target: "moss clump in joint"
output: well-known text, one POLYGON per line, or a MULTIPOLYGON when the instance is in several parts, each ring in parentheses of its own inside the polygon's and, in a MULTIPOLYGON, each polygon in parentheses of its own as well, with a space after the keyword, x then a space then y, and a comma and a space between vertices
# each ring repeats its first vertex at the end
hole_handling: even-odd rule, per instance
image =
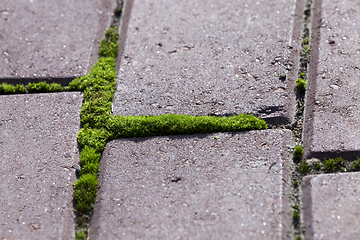
POLYGON ((296 86, 299 92, 304 94, 306 90, 306 80, 302 79, 303 78, 299 78, 294 82, 296 82, 296 86))
POLYGON ((354 171, 360 171, 360 159, 358 156, 357 160, 354 161, 351 165, 351 170, 354 171))
POLYGON ((345 167, 345 163, 344 159, 340 157, 341 158, 329 159, 324 159, 323 165, 324 167, 324 171, 327 172, 331 172, 336 170, 340 170, 344 168, 345 167))
POLYGON ((61 85, 57 83, 53 83, 49 84, 45 81, 37 83, 29 83, 29 84, 25 86, 22 84, 17 84, 16 86, 11 84, 4 83, 0 84, 0 94, 23 94, 27 91, 30 93, 43 93, 56 92, 60 92, 68 89, 62 87, 61 85))
POLYGON ((295 147, 293 155, 295 160, 300 160, 304 152, 302 146, 300 145, 299 145, 295 146, 295 147))
POLYGON ((15 86, 11 84, 3 83, 1 83, 0 86, 0 94, 22 94, 26 92, 24 85, 20 84, 19 84, 15 86))
POLYGON ((166 114, 167 115, 151 116, 129 116, 125 117, 121 116, 116 116, 109 119, 107 129, 110 134, 110 139, 119 138, 142 137, 148 136, 175 135, 200 133, 227 132, 267 129, 267 125, 265 121, 257 118, 251 115, 243 114, 231 117, 201 116, 197 116, 166 114))
POLYGON ((306 160, 304 160, 300 162, 297 166, 297 168, 300 173, 304 175, 309 173, 311 169, 310 170, 310 166, 307 164, 306 160))
POLYGON ((118 28, 114 26, 112 26, 106 31, 105 35, 105 39, 102 40, 100 44, 100 50, 99 52, 101 57, 107 57, 116 58, 116 57, 118 50, 118 39, 119 35, 118 32, 118 28))

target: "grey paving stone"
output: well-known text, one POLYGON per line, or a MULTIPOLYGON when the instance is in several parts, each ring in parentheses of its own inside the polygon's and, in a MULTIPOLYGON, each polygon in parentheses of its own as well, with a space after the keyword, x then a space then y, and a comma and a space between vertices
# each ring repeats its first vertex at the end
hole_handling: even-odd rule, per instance
POLYGON ((153 0, 145 1, 135 0, 131 6, 132 1, 128 1, 125 10, 127 14, 131 11, 126 39, 117 81, 117 90, 115 95, 113 109, 115 114, 128 115, 156 115, 168 113, 199 115, 229 115, 243 113, 251 113, 277 123, 292 121, 294 108, 294 82, 298 64, 298 41, 300 31, 303 1, 298 1, 297 9, 295 1, 285 1, 281 0, 269 1, 261 0, 256 2, 249 0, 238 1, 230 0, 219 1, 211 0, 157 1, 153 0), (279 78, 280 74, 287 74, 286 80, 279 78))
POLYGON ((359 112, 360 100, 359 96, 360 88, 358 81, 360 77, 360 49, 358 46, 358 32, 360 28, 358 24, 360 20, 360 6, 358 1, 348 1, 324 0, 322 1, 315 1, 316 9, 313 20, 313 28, 314 36, 312 40, 310 70, 309 87, 306 102, 306 112, 304 133, 303 138, 307 157, 329 157, 342 156, 352 158, 359 156, 360 144, 360 116, 359 112))
POLYGON ((288 197, 291 156, 286 145, 294 145, 291 132, 287 130, 265 130, 242 133, 221 133, 202 135, 171 136, 114 140, 108 143, 101 160, 99 183, 100 187, 95 206, 95 210, 90 230, 90 239, 255 239, 287 239, 286 234, 291 224, 288 197))
POLYGON ((308 176, 304 178, 303 193, 303 216, 306 229, 306 239, 323 240, 341 239, 346 240, 359 239, 360 230, 358 227, 360 223, 359 217, 360 211, 360 173, 354 173, 329 174, 314 176, 308 176))
POLYGON ((90 70, 92 66, 98 58, 98 42, 103 38, 105 30, 110 26, 111 14, 115 6, 115 1, 111 0, 102 0, 98 1, 88 0, 79 1, 75 0, 62 1, 52 0, 43 1, 37 0, 12 0, 10 1, 2 1, 0 12, 0 76, 1 82, 5 81, 13 83, 19 78, 24 78, 28 80, 31 78, 50 79, 48 78, 68 79, 85 75, 90 70))
POLYGON ((83 100, 82 93, 71 92, 67 93, 23 95, 0 96, 0 187, 1 191, 0 206, 0 233, 1 239, 74 239, 74 213, 72 200, 73 184, 76 180, 75 168, 79 161, 79 154, 77 146, 77 134, 80 128, 80 108, 83 100))

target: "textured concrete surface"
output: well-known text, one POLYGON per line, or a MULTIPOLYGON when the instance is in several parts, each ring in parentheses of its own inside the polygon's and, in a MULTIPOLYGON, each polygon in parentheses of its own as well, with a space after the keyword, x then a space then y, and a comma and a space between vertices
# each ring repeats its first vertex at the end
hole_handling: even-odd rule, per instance
POLYGON ((350 173, 332 174, 313 176, 308 176, 304 178, 303 193, 304 218, 306 229, 307 239, 321 240, 336 239, 351 240, 359 238, 360 230, 358 227, 360 223, 359 215, 360 213, 360 172, 350 173))
POLYGON ((100 184, 95 211, 90 229, 90 239, 255 239, 287 239, 286 235, 291 223, 288 202, 288 190, 291 156, 286 145, 294 145, 291 132, 287 130, 267 130, 242 133, 221 133, 205 135, 175 136, 115 140, 108 143, 101 160, 99 184, 100 184))
POLYGON ((325 0, 320 1, 316 1, 316 14, 313 15, 313 29, 314 35, 311 50, 312 59, 310 64, 309 87, 306 103, 306 112, 304 133, 303 138, 307 157, 322 157, 337 156, 341 155, 350 158, 355 158, 359 156, 360 144, 360 115, 359 111, 360 101, 360 86, 358 83, 360 76, 360 49, 358 45, 358 33, 360 29, 358 24, 360 20, 360 2, 349 0, 345 1, 325 0))
POLYGON ((0 11, 0 78, 3 83, 5 81, 15 83, 13 78, 39 78, 43 79, 56 78, 60 81, 62 79, 69 79, 85 75, 91 68, 97 59, 99 50, 98 43, 103 37, 105 31, 110 24, 111 18, 111 14, 115 6, 115 1, 111 0, 82 0, 84 1, 70 0, 63 1, 51 0, 44 1, 36 0, 13 0, 9 1, 2 1, 0 11))
POLYGON ((0 206, 0 239, 73 239, 75 225, 72 198, 72 185, 76 180, 74 167, 79 163, 79 154, 77 146, 77 133, 80 127, 80 109, 83 99, 80 93, 71 92, 67 93, 23 95, 0 96, 0 187, 1 191, 0 206))
POLYGON ((260 0, 255 2, 250 0, 237 1, 229 0, 218 1, 212 0, 191 0, 177 1, 171 0, 157 1, 153 0, 143 1, 127 1, 126 13, 131 12, 126 40, 117 79, 117 90, 114 100, 114 114, 131 115, 155 115, 169 113, 197 115, 229 115, 243 113, 251 113, 277 123, 292 121, 294 113, 294 81, 297 73, 299 49, 298 42, 300 32, 303 1, 298 1, 298 8, 294 0, 290 1, 279 0, 271 1, 260 0), (287 79, 279 79, 280 74, 287 74, 287 79))

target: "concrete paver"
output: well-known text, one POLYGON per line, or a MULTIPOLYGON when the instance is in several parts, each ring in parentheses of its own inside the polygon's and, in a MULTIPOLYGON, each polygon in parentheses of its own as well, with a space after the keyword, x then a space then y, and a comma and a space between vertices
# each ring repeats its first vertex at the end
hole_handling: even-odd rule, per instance
POLYGON ((250 0, 237 1, 229 0, 219 1, 211 0, 157 1, 153 0, 141 1, 135 0, 130 10, 129 0, 125 12, 131 11, 126 39, 117 81, 118 83, 113 106, 114 113, 124 115, 156 115, 168 113, 198 115, 229 115, 243 113, 251 113, 275 123, 289 122, 293 119, 295 103, 293 89, 298 67, 299 41, 303 1, 294 1, 277 0, 273 1, 260 0, 255 2, 250 0), (287 74, 286 80, 278 77, 283 73, 287 74))
POLYGON ((291 156, 286 145, 293 144, 292 133, 287 130, 267 130, 239 133, 221 133, 202 135, 173 136, 114 140, 108 143, 102 157, 99 175, 100 188, 98 194, 90 232, 90 239, 255 239, 285 239, 291 223, 288 202, 288 190, 291 156))
POLYGON ((110 26, 111 14, 115 5, 115 1, 111 0, 103 0, 99 1, 87 0, 83 1, 71 0, 64 1, 50 0, 45 1, 35 0, 13 0, 11 1, 2 1, 0 12, 0 78, 2 82, 15 83, 27 81, 32 78, 36 78, 47 79, 51 78, 64 79, 71 79, 87 74, 98 57, 98 43, 103 38, 105 30, 110 26))
POLYGON ((360 29, 359 25, 357 24, 360 20, 360 6, 358 1, 349 1, 324 0, 320 1, 315 1, 315 7, 317 14, 313 14, 313 29, 314 35, 311 50, 312 59, 310 63, 309 78, 309 90, 306 101, 306 109, 304 133, 303 138, 307 157, 327 157, 339 155, 350 158, 355 158, 359 156, 360 144, 360 116, 359 112, 360 100, 359 96, 360 88, 358 81, 360 74, 359 68, 360 64, 360 51, 358 45, 358 33, 360 29))
POLYGON ((1 191, 0 206, 0 235, 2 239, 73 239, 75 225, 72 198, 72 185, 76 180, 74 167, 79 163, 79 154, 77 146, 77 134, 80 128, 80 108, 83 100, 82 93, 71 92, 67 93, 23 95, 0 96, 0 187, 1 191))
POLYGON ((304 221, 306 228, 307 239, 312 239, 317 240, 324 239, 339 239, 350 240, 359 238, 360 230, 358 227, 360 223, 359 217, 360 211, 360 173, 354 173, 329 174, 314 176, 308 176, 304 178, 303 193, 303 211, 304 221))

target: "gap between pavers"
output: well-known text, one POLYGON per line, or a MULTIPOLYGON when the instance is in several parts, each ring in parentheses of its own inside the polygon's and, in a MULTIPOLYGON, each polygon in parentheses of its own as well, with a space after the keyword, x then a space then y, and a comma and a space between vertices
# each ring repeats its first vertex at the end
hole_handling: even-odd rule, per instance
POLYGON ((99 189, 90 231, 91 239, 243 239, 287 239, 291 224, 288 200, 292 156, 287 146, 295 144, 290 130, 265 130, 236 133, 222 133, 126 139, 113 140, 107 144, 102 156, 99 174, 99 189))
POLYGON ((33 0, 13 0, 11 1, 3 1, 1 5, 0 15, 0 82, 6 82, 12 84, 26 84, 30 81, 48 81, 57 82, 66 85, 74 78, 83 76, 88 73, 98 58, 98 44, 103 37, 103 33, 110 24, 112 17, 115 1, 111 0, 96 1, 88 0, 83 1, 71 0, 66 1, 49 0, 45 1, 33 0))
POLYGON ((80 129, 80 110, 83 99, 82 93, 75 92, 59 93, 23 95, 0 96, 0 153, 1 157, 0 162, 1 167, 0 174, 0 188, 2 192, 0 202, 0 234, 3 239, 70 239, 74 238, 74 213, 72 199, 73 185, 76 180, 75 173, 75 168, 79 162, 79 154, 77 144, 77 134, 80 129))
POLYGON ((305 153, 305 157, 310 158, 315 157, 319 158, 330 157, 342 157, 350 159, 355 159, 360 156, 360 120, 359 109, 360 101, 359 97, 360 89, 358 82, 360 75, 360 60, 359 62, 360 51, 358 45, 358 37, 359 27, 357 24, 360 20, 359 13, 360 7, 357 1, 315 0, 312 18, 311 59, 309 67, 308 82, 308 89, 306 98, 305 119, 303 137, 305 153))
POLYGON ((324 174, 318 175, 306 176, 303 181, 302 192, 303 197, 302 210, 302 216, 306 229, 306 239, 320 240, 337 239, 348 240, 359 239, 360 231, 358 227, 360 222, 359 218, 360 212, 360 172, 354 173, 324 174))
POLYGON ((129 23, 123 48, 117 82, 117 89, 113 103, 114 115, 156 115, 168 113, 196 115, 234 115, 242 113, 249 113, 265 119, 270 123, 288 123, 293 121, 295 105, 294 84, 297 74, 300 47, 299 43, 302 14, 299 10, 303 1, 234 1, 230 0, 220 1, 207 0, 203 1, 188 0, 182 1, 158 1, 150 0, 144 1, 125 1, 125 15, 129 23), (279 79, 280 74, 287 74, 286 79, 279 79))

